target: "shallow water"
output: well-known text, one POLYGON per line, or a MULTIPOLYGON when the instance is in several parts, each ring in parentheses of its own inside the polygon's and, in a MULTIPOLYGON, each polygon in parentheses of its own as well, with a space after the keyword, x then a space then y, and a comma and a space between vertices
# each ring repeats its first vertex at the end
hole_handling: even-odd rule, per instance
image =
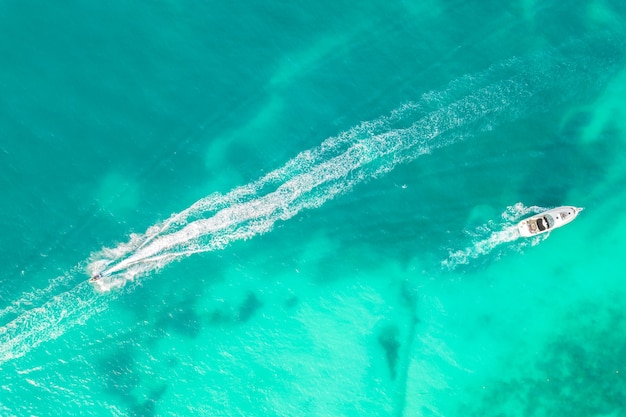
POLYGON ((609 0, 563 4, 527 1, 504 7, 498 3, 322 3, 285 6, 279 3, 90 5, 75 3, 59 8, 25 2, 0 5, 0 48, 5 63, 0 68, 0 186, 3 190, 0 289, 0 415, 183 415, 370 415, 443 416, 622 415, 624 360, 622 273, 626 129, 625 6, 609 0), (586 210, 570 225, 540 238, 521 240, 511 228, 525 215, 559 205, 583 206, 586 210), (107 275, 93 286, 86 279, 97 271, 107 275))

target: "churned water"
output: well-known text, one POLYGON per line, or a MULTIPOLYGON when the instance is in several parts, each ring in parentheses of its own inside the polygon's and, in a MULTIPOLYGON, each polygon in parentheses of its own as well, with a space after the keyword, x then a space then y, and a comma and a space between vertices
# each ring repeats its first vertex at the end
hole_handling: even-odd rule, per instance
POLYGON ((626 368, 623 268, 626 188, 626 9, 621 1, 565 2, 358 2, 139 2, 42 4, 24 1, 0 4, 0 213, 2 218, 0 289, 0 415, 231 416, 623 416, 626 368), (520 238, 514 225, 524 217, 563 204, 586 208, 571 225, 534 239, 520 238))

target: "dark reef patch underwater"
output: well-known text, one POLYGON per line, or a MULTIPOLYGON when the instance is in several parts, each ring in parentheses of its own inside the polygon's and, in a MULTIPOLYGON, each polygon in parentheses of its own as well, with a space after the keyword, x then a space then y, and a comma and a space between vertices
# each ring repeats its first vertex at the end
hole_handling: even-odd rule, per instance
POLYGON ((626 326, 626 314, 616 307, 621 301, 608 307, 603 302, 583 302, 568 312, 569 317, 563 317, 564 324, 545 344, 530 364, 527 355, 522 354, 519 359, 511 358, 507 366, 512 376, 486 381, 484 387, 476 392, 474 401, 459 408, 456 415, 477 416, 523 416, 566 415, 570 416, 619 415, 624 414, 624 393, 626 389, 626 380, 623 375, 626 371, 626 337, 620 330, 626 326))

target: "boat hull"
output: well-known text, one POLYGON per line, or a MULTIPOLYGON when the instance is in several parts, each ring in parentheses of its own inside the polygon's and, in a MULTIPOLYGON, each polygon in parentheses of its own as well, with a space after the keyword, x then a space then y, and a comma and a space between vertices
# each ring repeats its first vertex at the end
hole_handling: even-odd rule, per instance
POLYGON ((561 206, 535 215, 523 220, 518 223, 518 231, 522 237, 530 237, 549 232, 557 228, 564 226, 574 220, 583 208, 579 208, 574 206, 561 206))

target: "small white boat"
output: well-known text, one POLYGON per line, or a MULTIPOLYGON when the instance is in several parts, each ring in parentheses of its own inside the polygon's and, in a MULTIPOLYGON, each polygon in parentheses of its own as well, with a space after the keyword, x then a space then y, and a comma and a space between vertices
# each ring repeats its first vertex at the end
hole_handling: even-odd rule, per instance
POLYGON ((574 220, 583 209, 572 206, 561 206, 535 215, 526 219, 525 219, 518 223, 518 229, 521 236, 526 237, 530 237, 551 231, 567 224, 574 220))
POLYGON ((95 282, 99 280, 99 279, 103 277, 103 275, 102 273, 98 273, 94 275, 89 279, 89 282, 95 282))

